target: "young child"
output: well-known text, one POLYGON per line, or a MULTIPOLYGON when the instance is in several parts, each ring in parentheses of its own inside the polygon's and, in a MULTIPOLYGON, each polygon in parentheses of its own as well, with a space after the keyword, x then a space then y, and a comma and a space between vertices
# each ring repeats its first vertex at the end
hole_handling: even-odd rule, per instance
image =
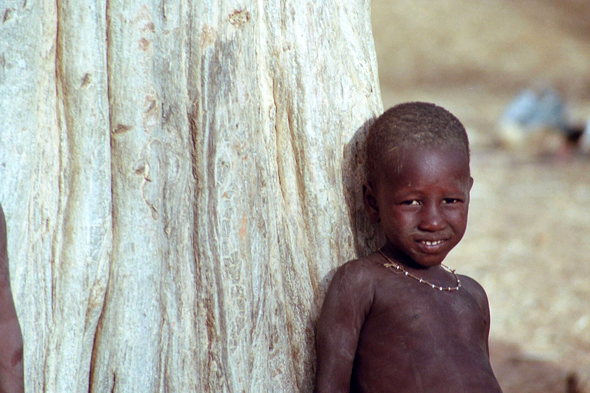
POLYGON ((454 392, 502 392, 489 363, 488 337, 490 324, 488 300, 482 287, 471 278, 458 275, 441 262, 462 238, 466 229, 470 190, 473 182, 469 167, 470 155, 467 135, 463 126, 451 113, 433 104, 415 102, 397 105, 380 116, 370 129, 367 141, 367 182, 364 188, 364 197, 369 216, 381 226, 386 238, 386 244, 373 254, 346 263, 338 269, 329 287, 317 325, 317 359, 316 392, 454 392))
POLYGON ((21 332, 11 293, 8 266, 6 227, 4 213, 0 204, 0 392, 4 393, 13 392, 24 392, 23 367, 23 344, 21 332))

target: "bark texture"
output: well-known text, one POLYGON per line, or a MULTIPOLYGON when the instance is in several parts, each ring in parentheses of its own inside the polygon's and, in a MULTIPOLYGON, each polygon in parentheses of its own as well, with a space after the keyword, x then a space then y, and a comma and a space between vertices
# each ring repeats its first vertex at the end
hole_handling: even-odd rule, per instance
POLYGON ((101 0, 3 0, 0 7, 0 196, 7 217, 12 288, 25 342, 25 381, 28 392, 311 391, 314 371, 314 325, 332 269, 366 249, 375 235, 365 228, 360 198, 362 136, 368 122, 382 110, 369 14, 370 0, 258 1, 155 0, 149 1, 101 0))

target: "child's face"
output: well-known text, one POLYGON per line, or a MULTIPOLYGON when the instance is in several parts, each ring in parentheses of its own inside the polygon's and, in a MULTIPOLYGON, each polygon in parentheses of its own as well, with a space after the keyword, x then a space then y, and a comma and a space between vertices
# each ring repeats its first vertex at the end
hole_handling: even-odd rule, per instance
POLYGON ((468 213, 469 195, 473 180, 470 176, 468 159, 464 151, 455 146, 447 146, 439 149, 420 147, 406 148, 394 154, 399 154, 398 159, 383 165, 374 188, 369 186, 365 195, 370 214, 379 221, 387 239, 386 249, 418 267, 429 267, 439 265, 465 234, 468 213), (373 201, 375 206, 371 207, 373 201))

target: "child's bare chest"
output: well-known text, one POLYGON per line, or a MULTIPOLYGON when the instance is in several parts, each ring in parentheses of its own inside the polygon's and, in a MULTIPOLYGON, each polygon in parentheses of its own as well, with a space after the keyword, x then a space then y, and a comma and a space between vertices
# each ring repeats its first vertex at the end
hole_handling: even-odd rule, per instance
MULTIPOLYGON (((374 376, 379 375, 388 381, 388 386, 408 386, 407 391, 444 391, 436 384, 441 383, 453 391, 499 391, 489 363, 487 348, 487 339, 489 320, 487 313, 471 292, 464 288, 450 292, 435 290, 418 282, 409 281, 405 276, 399 280, 385 281, 375 286, 374 300, 362 326, 355 359, 354 380, 359 386, 375 380, 374 376)), ((385 391, 374 387, 359 391, 385 391)))
POLYGON ((394 281, 385 281, 376 286, 374 301, 363 325, 363 330, 390 337, 406 338, 405 341, 430 342, 435 345, 442 339, 455 339, 459 341, 479 341, 486 340, 489 322, 481 307, 473 296, 466 289, 462 288, 457 291, 441 291, 411 280, 407 277, 400 277, 394 281))

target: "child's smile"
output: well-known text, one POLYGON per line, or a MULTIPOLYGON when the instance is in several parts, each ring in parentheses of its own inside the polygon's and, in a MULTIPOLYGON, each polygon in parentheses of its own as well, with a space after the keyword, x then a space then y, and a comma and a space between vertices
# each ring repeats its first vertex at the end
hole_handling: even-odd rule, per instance
POLYGON ((387 238, 385 249, 387 253, 398 258, 400 262, 414 268, 430 267, 440 264, 449 252, 462 238, 466 229, 469 198, 469 193, 472 183, 470 176, 468 159, 462 149, 452 146, 439 148, 421 148, 403 149, 395 153, 390 162, 384 165, 373 189, 367 191, 373 195, 377 207, 376 215, 387 238))

